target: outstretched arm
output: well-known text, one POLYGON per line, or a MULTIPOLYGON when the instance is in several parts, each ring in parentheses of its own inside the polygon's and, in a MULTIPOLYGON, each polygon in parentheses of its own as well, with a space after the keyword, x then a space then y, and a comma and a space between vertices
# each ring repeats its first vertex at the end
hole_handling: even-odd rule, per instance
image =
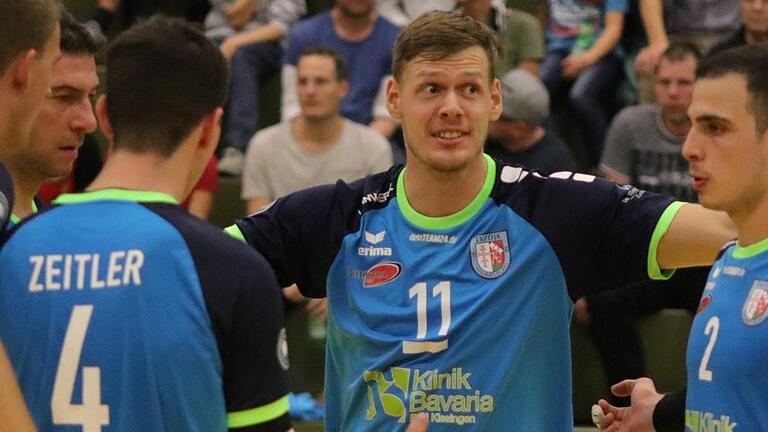
POLYGON ((654 432, 653 419, 653 412, 656 405, 663 395, 658 393, 652 380, 648 378, 641 378, 634 380, 625 380, 611 387, 612 393, 617 396, 630 396, 631 404, 627 407, 615 407, 602 398, 598 403, 600 411, 593 406, 593 419, 601 431, 612 432, 654 432))
POLYGON ((684 204, 674 217, 667 231, 660 240, 657 252, 658 265, 663 269, 670 269, 697 266, 704 266, 712 264, 725 243, 737 237, 736 227, 726 213, 707 209, 697 204, 684 204))
MULTIPOLYGON (((12 367, 7 357, 2 343, 0 341, 0 383, 3 383, 0 387, 0 416, 3 420, 0 426, 0 431, 15 431, 28 432, 36 430, 34 426, 16 382, 12 367)), ((426 431, 426 429, 414 429, 414 432, 421 431, 426 431)))

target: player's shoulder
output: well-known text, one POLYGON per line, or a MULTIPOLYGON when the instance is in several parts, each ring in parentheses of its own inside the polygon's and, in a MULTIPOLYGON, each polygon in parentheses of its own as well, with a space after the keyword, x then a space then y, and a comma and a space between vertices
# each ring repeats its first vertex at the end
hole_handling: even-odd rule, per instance
POLYGON ((233 238, 221 229, 190 214, 181 207, 173 205, 166 205, 144 204, 147 208, 164 219, 180 234, 197 264, 216 269, 223 275, 230 276, 230 272, 249 273, 241 269, 258 270, 265 270, 269 268, 262 256, 241 242, 233 238))
POLYGON ((616 116, 613 124, 631 128, 639 126, 647 126, 648 122, 654 121, 660 109, 658 105, 654 104, 641 104, 623 108, 616 116))

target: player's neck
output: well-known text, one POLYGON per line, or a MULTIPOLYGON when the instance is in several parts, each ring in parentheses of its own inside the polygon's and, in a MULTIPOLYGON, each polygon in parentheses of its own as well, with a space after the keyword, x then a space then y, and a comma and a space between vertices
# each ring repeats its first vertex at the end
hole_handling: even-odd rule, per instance
POLYGON ((42 184, 42 180, 32 178, 22 174, 18 174, 15 170, 11 169, 11 174, 14 184, 14 192, 15 198, 12 213, 22 219, 32 215, 34 211, 33 204, 34 199, 42 184))
POLYGON ((344 122, 340 115, 336 115, 330 117, 319 119, 309 119, 303 116, 297 117, 292 125, 292 132, 295 140, 301 147, 311 151, 323 151, 337 143, 342 132, 344 122))
POLYGON ((160 192, 171 196, 179 202, 183 201, 187 192, 189 163, 183 165, 176 160, 177 154, 165 159, 150 153, 137 153, 125 151, 117 151, 108 158, 101 172, 87 189, 89 191, 114 188, 142 191, 160 192), (187 172, 180 171, 180 166, 185 168, 187 172))
POLYGON ((768 218, 768 192, 756 203, 748 208, 741 209, 738 211, 729 211, 729 215, 736 225, 738 234, 738 241, 740 246, 748 246, 768 238, 768 226, 765 222, 768 218))
POLYGON ((404 181, 405 190, 408 201, 415 211, 423 215, 433 217, 440 217, 455 214, 468 206, 481 190, 485 182, 488 167, 484 156, 482 152, 462 170, 453 172, 440 172, 425 166, 414 157, 411 157, 407 165, 404 181))

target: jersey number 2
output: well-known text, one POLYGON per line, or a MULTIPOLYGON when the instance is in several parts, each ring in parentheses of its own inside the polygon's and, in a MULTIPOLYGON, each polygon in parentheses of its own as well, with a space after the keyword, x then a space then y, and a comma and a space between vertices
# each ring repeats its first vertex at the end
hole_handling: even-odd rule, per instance
MULTIPOLYGON (((416 354, 426 352, 436 353, 445 350, 448 346, 448 338, 436 341, 423 341, 427 335, 427 314, 428 288, 426 282, 421 282, 413 285, 409 291, 409 299, 416 297, 417 315, 417 341, 403 341, 403 354, 416 354)), ((432 290, 432 297, 440 297, 441 325, 437 336, 447 336, 451 323, 451 286, 450 281, 442 281, 435 285, 432 290)))
POLYGON ((715 316, 710 318, 705 327, 705 335, 710 337, 704 352, 698 372, 698 378, 703 381, 712 381, 713 373, 708 367, 708 363, 717 339, 719 330, 719 317, 715 316))
POLYGON ((85 338, 93 310, 93 305, 78 305, 73 308, 66 331, 56 374, 53 390, 51 404, 53 424, 58 425, 81 425, 84 432, 100 432, 102 426, 109 425, 109 406, 101 404, 100 368, 96 367, 82 367, 82 404, 73 404, 71 401, 85 338))

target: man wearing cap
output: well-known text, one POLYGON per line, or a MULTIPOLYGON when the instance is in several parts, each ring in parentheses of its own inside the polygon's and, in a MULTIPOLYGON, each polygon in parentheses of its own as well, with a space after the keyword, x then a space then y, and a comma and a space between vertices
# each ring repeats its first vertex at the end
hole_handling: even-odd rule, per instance
POLYGON ((528 168, 548 172, 574 169, 576 165, 574 158, 567 146, 552 132, 541 127, 549 114, 549 96, 546 89, 538 78, 521 69, 514 69, 503 76, 501 80, 503 95, 503 111, 499 120, 491 123, 485 150, 492 157, 507 162, 520 164, 528 168))

